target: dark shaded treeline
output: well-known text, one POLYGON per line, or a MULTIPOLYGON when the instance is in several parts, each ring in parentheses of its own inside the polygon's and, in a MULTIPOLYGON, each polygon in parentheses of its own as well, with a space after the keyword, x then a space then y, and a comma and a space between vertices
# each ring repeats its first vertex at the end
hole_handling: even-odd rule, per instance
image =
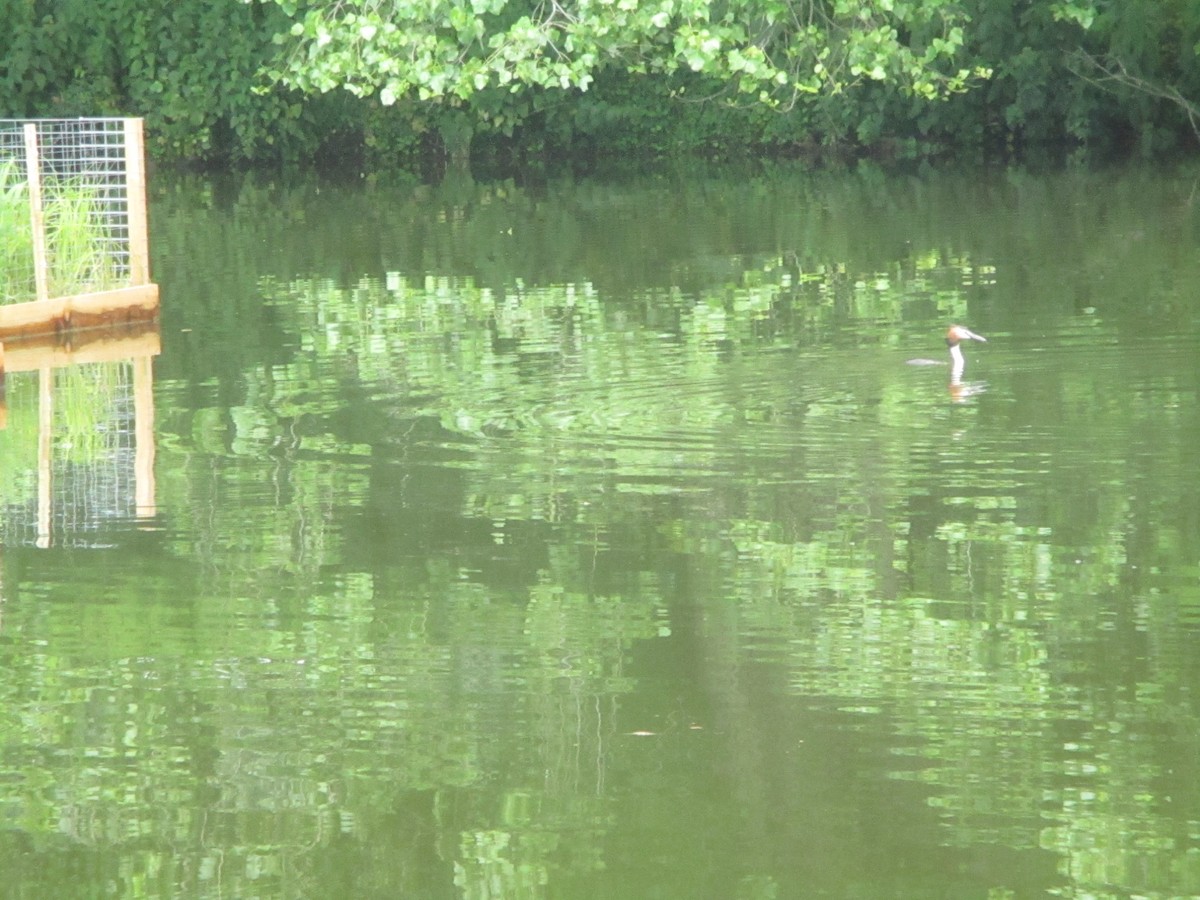
MULTIPOLYGON (((480 128, 471 145, 475 160, 580 156, 862 153, 908 156, 965 152, 1019 154, 1050 147, 1094 154, 1173 152, 1195 146, 1191 98, 1200 96, 1200 7, 1180 0, 1134 0, 1106 5, 1090 0, 964 0, 970 17, 960 62, 992 70, 992 76, 944 102, 919 102, 891 85, 867 83, 834 98, 819 97, 783 112, 762 106, 680 101, 717 94, 722 86, 698 73, 651 76, 602 69, 590 91, 525 91, 519 97, 521 125, 509 134, 480 128)), ((160 160, 210 165, 323 161, 339 165, 411 164, 440 151, 447 117, 460 111, 415 101, 388 107, 341 91, 308 96, 267 85, 261 73, 284 53, 275 37, 289 31, 293 19, 276 3, 249 3, 233 0, 0 0, 7 36, 0 49, 0 116, 23 117, 128 114, 147 117, 153 157, 160 160)))

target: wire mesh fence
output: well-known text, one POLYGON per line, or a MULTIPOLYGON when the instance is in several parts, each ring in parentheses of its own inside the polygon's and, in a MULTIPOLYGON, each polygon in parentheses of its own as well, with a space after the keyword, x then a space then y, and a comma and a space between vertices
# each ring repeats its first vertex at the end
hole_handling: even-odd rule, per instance
POLYGON ((133 330, 90 341, 80 338, 81 331, 107 325, 130 326, 157 316, 158 289, 149 279, 142 124, 140 119, 83 118, 79 119, 0 120, 0 341, 0 462, 0 545, 93 546, 104 541, 99 533, 113 522, 153 513, 153 447, 152 354, 133 330), (136 357, 128 362, 96 362, 123 358, 125 351, 136 357), (67 329, 79 329, 64 340, 67 329))
POLYGON ((143 284, 148 280, 145 261, 145 202, 140 119, 83 118, 79 119, 0 120, 0 290, 2 303, 143 284))

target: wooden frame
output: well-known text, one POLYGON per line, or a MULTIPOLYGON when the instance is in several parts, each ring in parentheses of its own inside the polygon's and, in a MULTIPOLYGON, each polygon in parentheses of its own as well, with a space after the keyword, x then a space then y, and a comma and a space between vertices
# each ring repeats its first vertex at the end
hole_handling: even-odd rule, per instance
POLYGON ((128 285, 116 289, 58 297, 49 297, 49 268, 41 164, 37 122, 25 122, 23 129, 25 163, 31 216, 36 295, 36 300, 0 306, 0 341, 46 334, 58 334, 71 329, 101 327, 155 320, 160 306, 158 287, 150 281, 148 226, 146 211, 146 190, 143 119, 135 118, 122 119, 127 230, 128 234, 128 285))

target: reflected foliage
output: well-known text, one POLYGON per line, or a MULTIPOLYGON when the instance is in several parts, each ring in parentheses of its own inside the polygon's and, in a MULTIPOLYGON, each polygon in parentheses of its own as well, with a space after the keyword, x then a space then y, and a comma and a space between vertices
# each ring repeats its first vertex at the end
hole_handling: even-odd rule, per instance
POLYGON ((785 895, 799 883, 817 895, 1189 895, 1197 883, 1196 668, 1190 650, 1200 625, 1197 453, 1200 340, 1189 172, 904 178, 865 169, 847 177, 773 170, 610 182, 396 185, 180 181, 160 191, 152 210, 165 346, 158 367, 158 528, 112 530, 124 552, 5 552, 3 771, 23 787, 6 799, 5 859, 33 851, 47 864, 21 879, 48 892, 87 851, 88 880, 156 896, 174 892, 456 896, 785 895), (986 388, 962 404, 946 391, 946 369, 905 367, 909 352, 936 353, 947 320, 963 320, 990 337, 967 361, 986 388))

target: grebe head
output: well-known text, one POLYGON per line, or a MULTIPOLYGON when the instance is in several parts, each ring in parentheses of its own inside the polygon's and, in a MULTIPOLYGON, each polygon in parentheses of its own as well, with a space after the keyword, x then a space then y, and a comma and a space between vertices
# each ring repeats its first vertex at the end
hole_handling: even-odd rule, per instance
POLYGON ((986 342, 985 338, 960 325, 951 325, 946 334, 946 341, 956 371, 960 374, 964 363, 963 356, 959 345, 964 340, 971 340, 986 342))
POLYGON ((948 330, 946 336, 946 340, 947 346, 952 348, 956 346, 963 340, 973 340, 983 342, 987 342, 985 338, 960 325, 951 325, 948 330))

